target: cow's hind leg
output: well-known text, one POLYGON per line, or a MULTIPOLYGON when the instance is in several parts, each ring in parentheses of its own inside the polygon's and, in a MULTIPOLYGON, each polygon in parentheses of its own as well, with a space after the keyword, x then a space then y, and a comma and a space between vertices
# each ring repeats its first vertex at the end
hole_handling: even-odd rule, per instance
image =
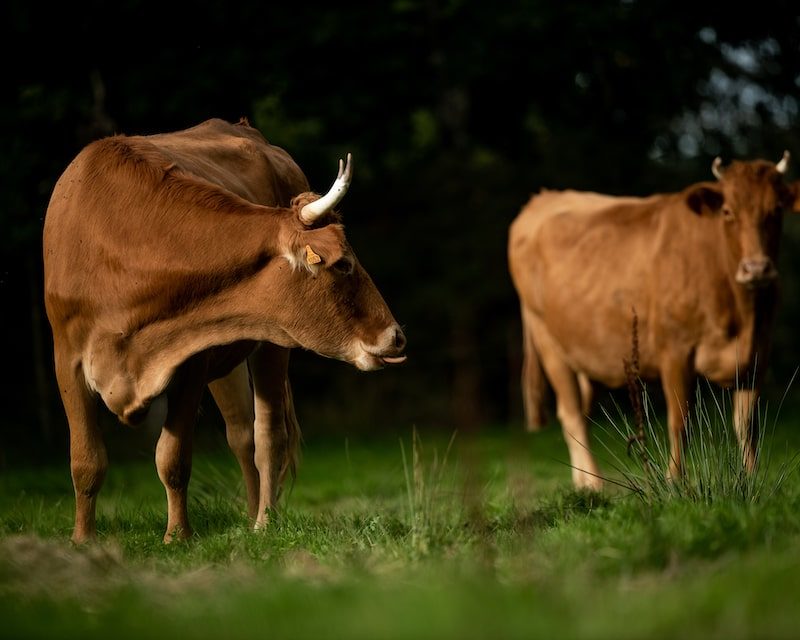
POLYGON ((203 381, 203 368, 196 362, 191 361, 184 365, 174 380, 168 392, 168 408, 167 417, 156 447, 156 464, 159 476, 166 491, 168 507, 168 518, 164 542, 168 543, 176 539, 187 539, 193 534, 188 520, 187 493, 192 463, 192 443, 197 411, 205 385, 203 381))
POLYGON ((541 430, 547 424, 547 417, 545 407, 546 383, 539 355, 537 351, 532 328, 532 321, 529 313, 523 306, 521 311, 523 334, 523 361, 521 381, 523 402, 527 430, 533 432, 541 430))
POLYGON ((75 496, 75 521, 72 540, 77 543, 85 542, 94 538, 96 534, 96 499, 105 477, 108 465, 107 453, 98 423, 97 398, 88 389, 81 368, 64 363, 57 355, 56 360, 56 374, 60 392, 70 431, 70 464, 75 496))
POLYGON ((603 483, 597 464, 591 452, 586 418, 584 413, 583 396, 577 375, 561 358, 557 347, 544 329, 537 331, 537 341, 543 366, 556 396, 558 418, 561 423, 569 453, 573 484, 577 488, 585 488, 593 490, 601 490, 603 483))
POLYGON ((267 524, 269 513, 276 505, 282 482, 287 471, 293 468, 296 443, 298 433, 290 394, 288 390, 288 368, 289 350, 265 342, 249 359, 255 398, 255 462, 260 477, 259 501, 255 527, 260 528, 267 524))
POLYGON ((259 494, 259 474, 255 464, 254 422, 255 418, 253 393, 250 384, 247 362, 243 362, 228 375, 211 383, 209 387, 216 403, 225 421, 227 440, 242 470, 247 496, 248 514, 251 520, 255 521, 258 512, 259 494))

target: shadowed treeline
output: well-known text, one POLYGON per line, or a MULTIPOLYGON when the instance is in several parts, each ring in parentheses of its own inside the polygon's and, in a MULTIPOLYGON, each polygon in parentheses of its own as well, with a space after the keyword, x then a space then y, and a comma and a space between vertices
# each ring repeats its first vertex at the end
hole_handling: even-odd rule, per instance
MULTIPOLYGON (((54 453, 65 449, 66 430, 54 380, 49 329, 42 311, 40 226, 56 178, 85 143, 109 133, 146 134, 186 128, 210 117, 248 118, 270 141, 286 148, 304 169, 314 190, 325 191, 335 176, 336 160, 350 150, 355 162, 354 184, 341 206, 350 241, 408 335, 410 360, 403 368, 366 376, 347 366, 297 351, 290 369, 300 421, 307 432, 444 426, 447 430, 521 419, 518 381, 521 347, 517 302, 507 273, 505 247, 508 225, 528 197, 538 189, 570 187, 636 195, 679 189, 691 182, 709 179, 712 158, 763 157, 776 162, 787 148, 800 163, 797 92, 800 81, 800 24, 794 2, 770 0, 743 14, 722 3, 611 1, 482 3, 403 0, 368 5, 206 2, 187 10, 138 0, 58 6, 46 9, 13 0, 0 9, 6 70, 0 120, 2 350, 11 380, 3 386, 6 414, 0 445, 4 452, 41 446, 54 453)), ((797 364, 800 287, 800 221, 787 219, 781 260, 784 300, 777 320, 769 396, 777 402, 797 364)), ((800 176, 795 163, 788 177, 800 176)))

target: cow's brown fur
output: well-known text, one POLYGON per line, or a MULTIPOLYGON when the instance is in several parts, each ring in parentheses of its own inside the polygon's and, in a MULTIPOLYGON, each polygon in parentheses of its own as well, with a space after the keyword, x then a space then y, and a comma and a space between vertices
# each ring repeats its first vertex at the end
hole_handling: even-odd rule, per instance
POLYGON ((798 210, 798 183, 786 184, 773 162, 732 162, 719 182, 698 183, 679 192, 639 198, 570 191, 545 191, 531 198, 510 227, 508 250, 510 272, 520 298, 524 336, 523 394, 528 425, 532 430, 543 424, 546 381, 550 382, 556 394, 558 414, 570 452, 575 486, 598 488, 602 484, 598 467, 590 451, 585 417, 591 380, 613 388, 625 385, 624 360, 630 352, 632 315, 638 316, 640 369, 643 379, 660 379, 666 396, 671 446, 670 475, 680 474, 685 425, 696 375, 736 389, 734 419, 748 470, 755 465, 755 431, 750 418, 767 363, 771 327, 777 300, 777 256, 783 210, 798 210))
POLYGON ((290 156, 247 125, 211 120, 185 131, 147 136, 113 136, 88 145, 71 163, 55 186, 44 225, 45 302, 54 337, 56 372, 71 431, 71 462, 76 494, 76 541, 94 536, 94 502, 108 463, 96 422, 95 393, 124 422, 135 424, 147 419, 165 420, 156 455, 159 474, 167 490, 169 515, 166 539, 190 533, 185 496, 191 464, 191 431, 202 391, 208 382, 226 421, 227 436, 245 475, 249 514, 262 526, 287 471, 294 471, 299 434, 287 377, 288 349, 300 346, 370 369, 401 353, 405 340, 381 297, 350 249, 338 216, 330 212, 307 228, 298 217, 302 206, 319 196, 309 192, 306 178, 290 156), (318 265, 305 264, 307 246, 321 259, 318 265))

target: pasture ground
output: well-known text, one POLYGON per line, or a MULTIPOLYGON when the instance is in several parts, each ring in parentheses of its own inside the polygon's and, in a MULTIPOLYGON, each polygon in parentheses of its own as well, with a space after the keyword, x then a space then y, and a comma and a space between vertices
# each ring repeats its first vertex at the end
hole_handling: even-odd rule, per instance
MULTIPOLYGON (((238 467, 224 447, 204 447, 195 455, 190 516, 196 531, 191 541, 164 547, 165 499, 150 456, 112 462, 99 502, 99 544, 81 548, 68 544, 74 507, 67 462, 42 468, 15 464, 0 474, 0 637, 17 638, 515 638, 791 638, 800 631, 800 476, 792 454, 800 450, 796 421, 785 415, 765 434, 759 489, 744 496, 713 490, 704 497, 638 495, 613 483, 601 496, 571 491, 566 450, 559 428, 526 435, 518 426, 489 428, 478 434, 456 434, 448 451, 449 434, 409 433, 357 440, 315 437, 306 440, 298 478, 268 530, 254 533, 248 529, 238 467)), ((595 450, 608 477, 625 482, 622 463, 628 464, 624 440, 613 427, 594 427, 595 450)))

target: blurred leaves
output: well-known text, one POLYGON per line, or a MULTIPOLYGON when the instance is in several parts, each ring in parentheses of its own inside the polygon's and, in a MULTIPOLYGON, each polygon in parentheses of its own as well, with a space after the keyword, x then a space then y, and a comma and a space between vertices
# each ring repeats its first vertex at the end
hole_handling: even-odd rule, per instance
MULTIPOLYGON (((11 0, 0 10, 3 58, 12 62, 0 104, 0 209, 4 311, 2 328, 9 358, 21 366, 18 393, 30 379, 28 277, 18 271, 23 256, 37 255, 43 214, 55 180, 84 144, 106 133, 146 134, 185 128, 213 116, 235 121, 245 115, 272 142, 286 148, 306 172, 313 189, 326 190, 335 174, 335 161, 349 150, 354 153, 356 177, 343 209, 351 242, 409 335, 411 360, 405 371, 370 378, 375 407, 393 407, 386 419, 402 424, 450 423, 466 401, 454 388, 470 389, 487 419, 517 419, 517 304, 507 275, 505 245, 508 225, 527 198, 540 188, 579 188, 633 194, 672 190, 707 177, 714 155, 778 158, 785 147, 800 155, 797 94, 800 64, 800 27, 795 2, 768 0, 744 15, 727 4, 656 0, 482 3, 465 0, 405 0, 370 4, 211 2, 187 8, 138 0, 49 7, 47 21, 32 4, 11 0)), ((340 366, 331 384, 331 363, 299 356, 296 387, 314 389, 315 414, 338 414, 348 424, 348 401, 365 382, 340 366)), ((796 341, 786 330, 775 362, 786 371, 796 341)), ((800 306, 790 300, 778 324, 791 324, 800 314, 800 306)), ((800 268, 793 258, 784 275, 791 291, 800 268)), ((24 391, 25 402, 10 403, 24 421, 32 396, 24 391)), ((787 251, 797 246, 796 233, 787 231, 787 251)))

